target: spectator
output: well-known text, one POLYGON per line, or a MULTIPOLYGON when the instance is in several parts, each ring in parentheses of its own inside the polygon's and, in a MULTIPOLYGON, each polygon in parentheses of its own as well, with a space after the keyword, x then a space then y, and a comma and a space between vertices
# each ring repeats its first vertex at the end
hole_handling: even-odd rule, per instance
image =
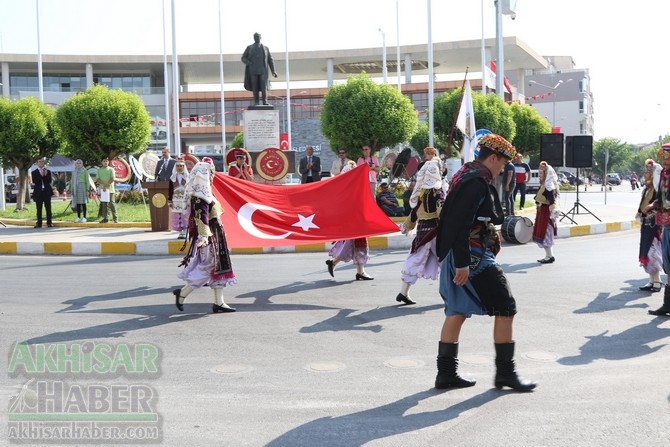
POLYGON ((403 193, 403 207, 405 216, 409 216, 411 212, 412 208, 410 201, 413 192, 417 182, 413 179, 412 180, 407 188, 403 193))
POLYGON ((347 154, 345 149, 339 149, 338 154, 338 158, 333 161, 330 172, 332 177, 339 175, 350 160, 348 159, 347 154))
POLYGON ((367 164, 370 170, 369 177, 371 192, 372 196, 376 197, 377 176, 380 170, 381 170, 379 161, 377 157, 372 154, 371 149, 369 145, 364 145, 362 148, 362 156, 358 158, 357 165, 367 164))
POLYGON ((45 159, 42 157, 37 160, 37 168, 31 172, 31 182, 33 185, 33 198, 35 201, 37 211, 35 228, 41 228, 43 219, 42 212, 42 208, 44 207, 48 227, 54 227, 52 220, 51 198, 53 194, 53 190, 51 185, 52 181, 52 175, 50 170, 45 167, 45 159))
POLYGON ((95 183, 100 186, 100 212, 102 216, 100 223, 109 223, 108 217, 109 211, 111 211, 114 223, 118 223, 118 217, 115 202, 115 172, 113 168, 109 167, 109 159, 106 157, 101 160, 102 167, 98 168, 95 183))
POLYGON ((517 192, 520 192, 520 211, 525 207, 526 189, 526 185, 531 176, 531 169, 529 165, 523 161, 523 156, 521 153, 517 153, 514 164, 515 170, 515 178, 516 186, 515 186, 512 200, 515 204, 517 192))
POLYGON ((313 155, 314 150, 312 146, 307 146, 304 157, 302 157, 299 163, 299 172, 301 176, 301 182, 302 184, 320 181, 320 173, 321 169, 319 157, 313 155))
POLYGON ((87 204, 89 200, 89 193, 92 189, 93 182, 81 159, 77 159, 75 162, 75 170, 74 170, 71 183, 72 187, 72 203, 77 213, 76 223, 83 223, 87 222, 87 204))
POLYGON ((514 164, 509 160, 505 165, 503 173, 503 196, 506 216, 514 216, 514 208, 515 172, 515 168, 514 164))
POLYGON ((388 216, 395 217, 405 216, 405 212, 404 208, 399 206, 399 203, 394 193, 390 191, 389 192, 388 183, 384 181, 380 186, 381 190, 376 197, 376 201, 378 205, 388 216))

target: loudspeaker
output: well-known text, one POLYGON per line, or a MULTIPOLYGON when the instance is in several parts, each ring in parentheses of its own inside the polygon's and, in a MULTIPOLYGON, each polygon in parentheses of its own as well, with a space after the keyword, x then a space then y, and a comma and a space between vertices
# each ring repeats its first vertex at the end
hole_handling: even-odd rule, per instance
POLYGON ((566 136, 566 148, 565 155, 567 167, 584 168, 588 168, 592 167, 593 151, 593 137, 589 135, 580 135, 576 136, 566 136))
POLYGON ((563 160, 564 150, 564 134, 560 133, 552 133, 548 134, 540 134, 540 161, 544 161, 553 167, 564 166, 563 160))

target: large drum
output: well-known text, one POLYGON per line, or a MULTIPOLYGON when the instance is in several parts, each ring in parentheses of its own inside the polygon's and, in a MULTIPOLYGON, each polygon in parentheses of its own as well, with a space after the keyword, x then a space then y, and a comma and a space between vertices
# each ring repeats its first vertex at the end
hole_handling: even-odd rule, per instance
POLYGON ((533 230, 533 223, 529 218, 521 216, 509 216, 505 218, 501 227, 501 234, 504 240, 514 243, 520 244, 524 244, 532 240, 533 230))

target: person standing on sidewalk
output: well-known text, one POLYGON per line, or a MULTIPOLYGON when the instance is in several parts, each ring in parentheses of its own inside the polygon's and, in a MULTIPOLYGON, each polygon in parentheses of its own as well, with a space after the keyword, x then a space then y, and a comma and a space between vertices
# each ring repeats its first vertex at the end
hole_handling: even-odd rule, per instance
POLYGON ((475 381, 462 378, 457 373, 459 339, 462 326, 466 319, 474 314, 494 316, 493 338, 496 352, 496 373, 494 383, 496 388, 509 387, 516 391, 532 391, 537 385, 520 380, 515 370, 514 358, 513 319, 517 312, 516 303, 507 279, 496 258, 501 246, 499 236, 495 226, 501 224, 505 217, 496 191, 492 184, 493 179, 515 155, 515 147, 500 135, 488 134, 479 139, 479 154, 476 160, 465 164, 454 175, 441 212, 437 232, 437 255, 441 262, 440 281, 440 292, 445 304, 445 319, 442 326, 438 350, 435 387, 439 389, 475 386, 475 381))
POLYGON ((515 170, 515 178, 516 184, 513 195, 513 202, 515 204, 517 192, 520 192, 520 210, 523 210, 525 206, 526 192, 526 185, 531 176, 531 169, 529 165, 523 161, 523 154, 517 153, 514 164, 515 170))
POLYGON ((45 167, 45 159, 42 157, 37 160, 37 168, 31 172, 31 182, 34 186, 33 191, 33 198, 36 204, 36 223, 34 228, 41 228, 43 220, 42 209, 44 207, 48 227, 54 227, 52 220, 51 198, 53 197, 52 178, 51 171, 45 167))
POLYGON ((75 223, 83 223, 87 222, 87 204, 89 200, 89 192, 92 188, 93 183, 91 178, 81 159, 77 159, 75 162, 75 169, 73 173, 71 182, 72 188, 72 203, 77 213, 77 218, 75 219, 75 223))
POLYGON ((514 198, 514 192, 516 184, 516 179, 515 168, 514 164, 509 160, 505 165, 503 173, 503 194, 505 209, 505 216, 515 216, 514 207, 515 203, 514 198))
POLYGON ((636 215, 636 219, 640 224, 639 262, 649 276, 649 282, 645 285, 638 288, 642 291, 659 292, 662 287, 660 273, 663 266, 661 242, 661 227, 656 224, 656 212, 652 210, 648 214, 644 210, 655 200, 656 190, 654 185, 658 185, 661 177, 662 166, 656 163, 651 159, 645 160, 645 166, 643 174, 645 185, 642 191, 640 204, 636 215))
POLYGON ((225 235, 220 217, 224 210, 213 195, 211 185, 214 179, 215 169, 213 162, 210 157, 204 157, 201 162, 197 163, 190 173, 186 188, 186 194, 190 201, 190 214, 188 232, 188 241, 190 245, 188 252, 179 266, 185 267, 177 276, 187 283, 184 287, 173 290, 175 304, 179 311, 183 311, 183 304, 186 297, 194 290, 207 285, 213 290, 214 302, 212 309, 213 313, 227 313, 237 311, 225 303, 223 296, 223 287, 236 284, 237 280, 234 273, 225 235))
MULTIPOLYGON (((654 201, 643 210, 646 215, 655 210, 657 216, 656 223, 662 226, 662 250, 663 270, 667 275, 670 271, 670 144, 663 144, 658 153, 663 168, 658 185, 656 188, 656 196, 654 201)), ((661 307, 655 310, 649 310, 648 313, 657 316, 670 316, 670 285, 666 284, 664 288, 664 292, 663 303, 661 307)))
POLYGON ((100 203, 102 219, 99 223, 109 223, 108 216, 110 209, 112 214, 113 222, 118 224, 118 217, 115 202, 115 172, 113 168, 109 167, 109 159, 106 157, 101 160, 102 167, 98 168, 95 183, 100 186, 100 203))

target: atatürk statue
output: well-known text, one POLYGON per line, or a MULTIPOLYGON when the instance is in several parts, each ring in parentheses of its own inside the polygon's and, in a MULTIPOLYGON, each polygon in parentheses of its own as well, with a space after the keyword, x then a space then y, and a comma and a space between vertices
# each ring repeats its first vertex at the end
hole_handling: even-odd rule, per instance
POLYGON ((244 52, 241 59, 245 66, 244 86, 245 90, 253 92, 255 106, 259 104, 259 91, 261 92, 262 100, 262 104, 267 105, 267 92, 268 68, 274 77, 277 77, 274 66, 274 62, 269 49, 260 43, 261 37, 260 33, 254 33, 254 44, 248 46, 244 52))

